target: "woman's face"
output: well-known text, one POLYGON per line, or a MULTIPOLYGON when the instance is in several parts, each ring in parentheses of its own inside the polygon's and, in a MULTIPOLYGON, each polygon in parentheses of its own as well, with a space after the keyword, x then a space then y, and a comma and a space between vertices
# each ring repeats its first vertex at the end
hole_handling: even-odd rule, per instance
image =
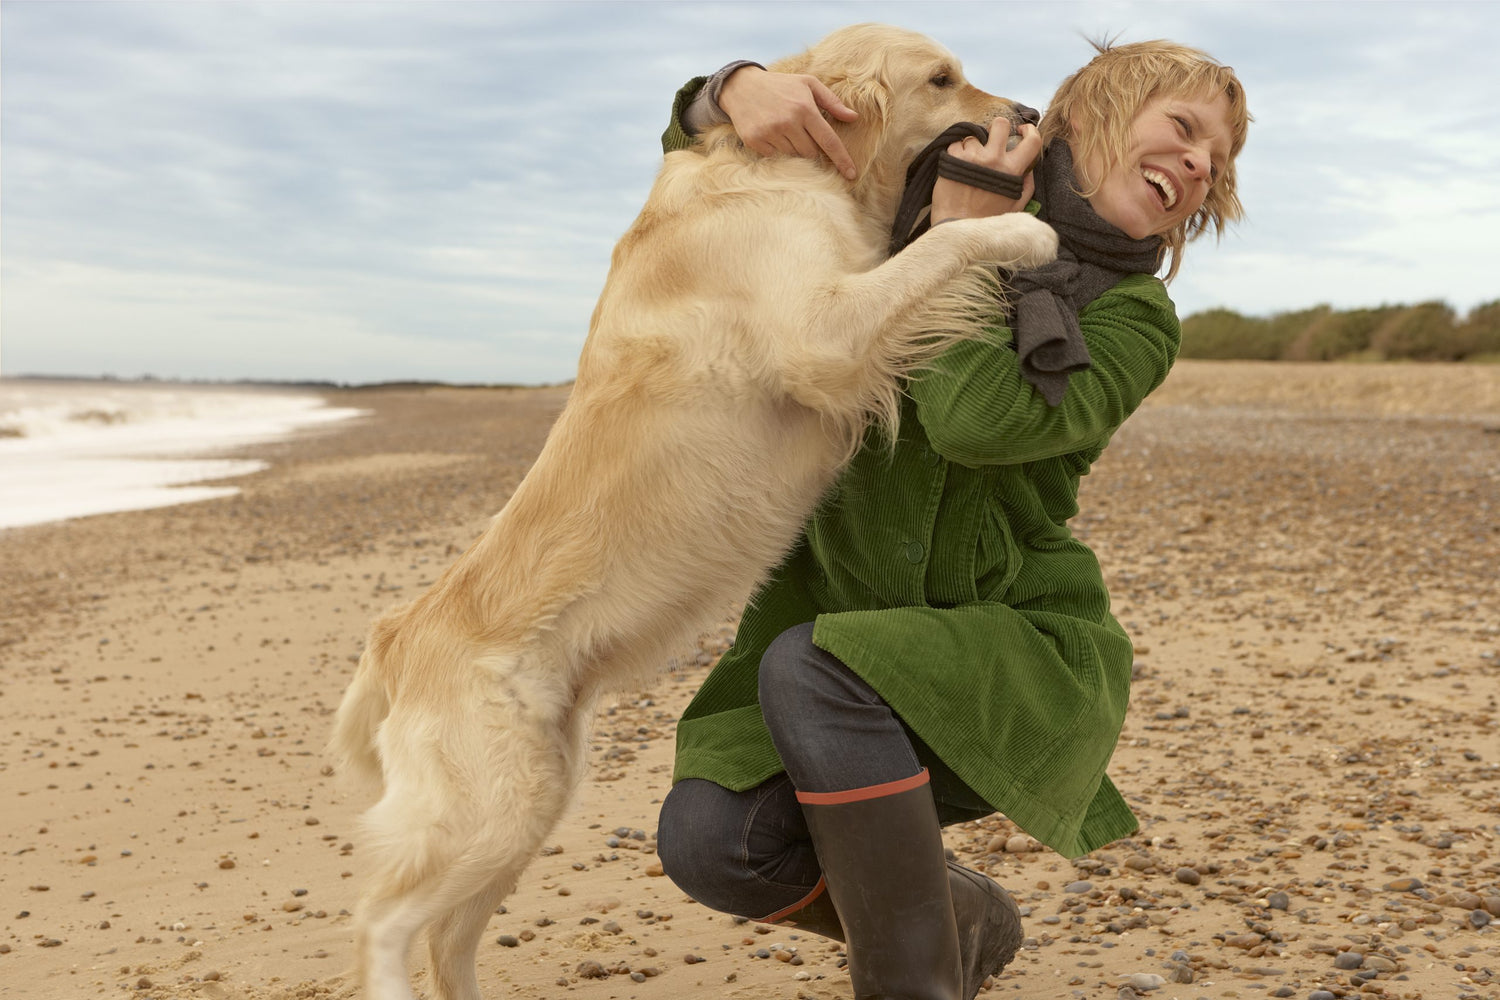
POLYGON ((1157 96, 1146 103, 1135 117, 1132 128, 1132 143, 1125 157, 1099 178, 1102 166, 1097 159, 1078 165, 1079 181, 1088 188, 1103 180, 1089 200, 1096 213, 1135 239, 1165 234, 1199 210, 1215 180, 1228 164, 1232 140, 1229 96, 1222 94, 1211 97, 1157 96))

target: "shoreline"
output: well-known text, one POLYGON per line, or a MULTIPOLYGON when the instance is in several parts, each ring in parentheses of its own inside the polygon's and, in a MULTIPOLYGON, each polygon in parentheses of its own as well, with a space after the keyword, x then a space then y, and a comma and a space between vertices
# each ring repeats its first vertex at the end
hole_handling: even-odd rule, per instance
MULTIPOLYGON (((948 830, 949 847, 1011 889, 1026 912, 1027 945, 987 996, 1112 997, 1136 975, 1165 979, 1151 997, 1307 996, 1318 987, 1360 993, 1338 955, 1357 952, 1379 994, 1399 998, 1500 1000, 1500 877, 1500 586, 1492 567, 1500 542, 1500 371, 1490 366, 1398 366, 1405 395, 1380 389, 1378 368, 1319 364, 1305 381, 1286 363, 1182 362, 1085 479, 1075 531, 1096 549, 1139 657, 1130 713, 1110 772, 1143 822, 1141 832, 1076 863, 1036 850, 999 816, 948 830)), ((0 622, 0 741, 8 806, 0 830, 0 892, 13 903, 0 921, 0 997, 217 997, 251 1000, 352 997, 350 910, 361 880, 357 814, 369 804, 324 774, 323 741, 371 619, 422 590, 479 533, 524 473, 566 397, 567 388, 431 389, 329 390, 331 406, 359 399, 372 416, 253 447, 272 467, 238 481, 239 497, 0 531, 0 582, 11 608, 0 622)), ((576 803, 484 937, 479 972, 486 993, 531 998, 848 997, 837 946, 781 927, 741 924, 689 901, 652 866, 656 806, 669 784, 674 722, 729 634, 719 629, 680 670, 607 706, 595 725, 591 772, 576 803)))
POLYGON ((0 463, 7 471, 0 483, 0 529, 37 525, 108 513, 164 507, 235 494, 238 488, 220 484, 227 479, 240 479, 268 468, 258 455, 260 446, 365 414, 355 407, 327 407, 327 394, 307 389, 88 381, 84 382, 13 382, 0 385, 0 463))

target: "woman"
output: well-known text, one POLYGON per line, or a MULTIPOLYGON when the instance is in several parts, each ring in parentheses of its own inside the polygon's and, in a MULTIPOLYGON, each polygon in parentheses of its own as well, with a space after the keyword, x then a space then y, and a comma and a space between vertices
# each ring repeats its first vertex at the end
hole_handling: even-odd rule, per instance
MULTIPOLYGON (((1201 52, 1163 41, 1108 47, 1060 87, 1039 127, 1023 124, 1011 150, 1005 125, 948 147, 952 156, 1022 175, 1044 147, 1047 152, 1016 198, 940 179, 931 192, 933 221, 1031 209, 1060 231, 1059 262, 1012 278, 1018 299, 985 339, 959 343, 911 383, 896 447, 874 442, 856 457, 795 548, 746 610, 734 646, 711 673, 679 724, 675 784, 663 805, 658 837, 663 868, 684 891, 710 907, 764 921, 781 921, 846 942, 855 997, 969 998, 1012 957, 1022 938, 1018 911, 1007 893, 981 874, 944 862, 940 826, 1000 811, 1042 842, 1071 858, 1135 831, 1135 817, 1104 773, 1126 712, 1133 646, 1110 609, 1097 560, 1068 530, 1079 483, 1119 425, 1165 378, 1178 350, 1179 326, 1157 269, 1176 273, 1186 241, 1241 217, 1233 169, 1250 121, 1239 80, 1201 52)), ((681 125, 712 122, 716 98, 752 149, 828 156, 840 170, 851 166, 821 112, 846 120, 853 114, 817 81, 734 64, 681 92, 664 143, 670 150, 692 142, 681 125)))

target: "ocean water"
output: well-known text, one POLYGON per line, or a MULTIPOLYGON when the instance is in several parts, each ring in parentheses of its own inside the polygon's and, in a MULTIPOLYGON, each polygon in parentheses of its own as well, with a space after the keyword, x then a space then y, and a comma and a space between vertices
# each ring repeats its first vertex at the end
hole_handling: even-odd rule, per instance
POLYGON ((223 450, 282 438, 302 428, 348 419, 365 411, 328 406, 317 394, 296 390, 161 383, 0 380, 0 529, 119 511, 160 507, 233 495, 237 487, 204 484, 265 470, 267 463, 258 459, 212 457, 223 450))

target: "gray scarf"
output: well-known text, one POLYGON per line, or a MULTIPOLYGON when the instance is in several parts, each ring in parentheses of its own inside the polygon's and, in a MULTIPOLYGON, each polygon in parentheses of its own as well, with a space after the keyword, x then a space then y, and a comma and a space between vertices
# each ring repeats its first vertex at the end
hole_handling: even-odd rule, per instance
MULTIPOLYGON (((1163 241, 1158 235, 1136 240, 1101 218, 1078 192, 1070 150, 1065 140, 1053 140, 1035 171, 1038 217, 1055 228, 1061 241, 1057 260, 1034 270, 1013 273, 1007 282, 1013 291, 1013 308, 1008 317, 1024 378, 1039 391, 1050 407, 1060 404, 1071 373, 1089 368, 1091 360, 1078 321, 1078 312, 1130 273, 1154 274, 1161 264, 1163 241)), ((928 227, 924 223, 912 230, 907 207, 918 202, 929 205, 937 171, 926 169, 923 162, 945 148, 948 142, 936 141, 921 154, 908 173, 909 182, 896 225, 911 235, 892 241, 905 247, 928 227)))

